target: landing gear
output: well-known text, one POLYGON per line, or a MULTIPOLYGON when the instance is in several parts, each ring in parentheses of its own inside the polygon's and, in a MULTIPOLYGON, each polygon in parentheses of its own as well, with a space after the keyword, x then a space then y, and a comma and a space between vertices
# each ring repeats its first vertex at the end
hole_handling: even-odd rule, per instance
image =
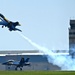
POLYGON ((10 28, 9 31, 12 31, 10 28))
POLYGON ((3 25, 2 28, 4 27, 3 25))
POLYGON ((22 71, 22 68, 19 69, 22 71))
POLYGON ((15 69, 17 72, 18 68, 20 69, 21 72, 22 70, 22 68, 21 67, 16 67, 15 69))
POLYGON ((17 70, 17 67, 14 69, 17 70))

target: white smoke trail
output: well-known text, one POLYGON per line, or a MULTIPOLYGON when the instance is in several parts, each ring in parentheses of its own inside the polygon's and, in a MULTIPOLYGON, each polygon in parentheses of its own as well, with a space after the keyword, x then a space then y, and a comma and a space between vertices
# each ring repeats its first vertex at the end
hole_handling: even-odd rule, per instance
POLYGON ((51 63, 60 67, 61 67, 61 70, 75 70, 75 59, 72 59, 71 56, 67 55, 54 55, 54 53, 50 50, 44 47, 40 46, 34 42, 30 40, 30 39, 23 35, 24 34, 19 33, 20 35, 21 36, 26 40, 32 45, 36 47, 37 48, 39 48, 37 49, 47 55, 47 60, 48 58, 49 63, 51 63))

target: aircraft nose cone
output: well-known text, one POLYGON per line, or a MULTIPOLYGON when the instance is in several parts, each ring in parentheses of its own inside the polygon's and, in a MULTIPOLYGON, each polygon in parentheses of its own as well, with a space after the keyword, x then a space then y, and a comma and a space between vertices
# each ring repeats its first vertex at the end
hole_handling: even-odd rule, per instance
POLYGON ((21 26, 21 24, 18 25, 21 26))

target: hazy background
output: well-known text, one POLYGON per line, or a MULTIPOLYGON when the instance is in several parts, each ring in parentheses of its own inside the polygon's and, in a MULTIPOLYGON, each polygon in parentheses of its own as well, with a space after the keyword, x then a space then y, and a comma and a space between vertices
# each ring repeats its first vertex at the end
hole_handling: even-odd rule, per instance
MULTIPOLYGON (((69 34, 68 36, 69 20, 71 19, 75 19, 75 8, 74 10, 75 4, 75 0, 0 0, 0 13, 1 13, 9 20, 14 21, 12 22, 19 21, 22 26, 18 27, 18 28, 22 30, 22 34, 23 34, 29 38, 33 41, 40 45, 49 48, 47 49, 51 49, 58 50, 56 49, 62 50, 60 49, 65 50, 63 49, 68 50, 69 46, 69 34)), ((30 44, 17 33, 17 31, 10 32, 7 28, 3 28, 3 30, 0 25, 0 50, 31 50, 38 49, 34 47, 30 44)))

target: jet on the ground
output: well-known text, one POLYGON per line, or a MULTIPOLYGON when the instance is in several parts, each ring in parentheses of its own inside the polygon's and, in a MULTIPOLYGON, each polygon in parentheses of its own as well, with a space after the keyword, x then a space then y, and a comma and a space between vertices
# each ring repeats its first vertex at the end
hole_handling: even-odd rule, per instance
POLYGON ((16 31, 17 30, 23 32, 19 29, 15 27, 17 26, 21 26, 17 20, 17 22, 13 22, 6 19, 5 16, 0 13, 0 26, 1 24, 3 29, 3 27, 7 27, 9 30, 10 31, 16 31))
POLYGON ((9 60, 6 62, 2 63, 2 65, 9 65, 7 66, 15 65, 16 66, 15 70, 18 70, 18 67, 21 71, 24 65, 25 66, 30 66, 29 58, 26 59, 26 60, 23 58, 22 57, 20 61, 9 60))

